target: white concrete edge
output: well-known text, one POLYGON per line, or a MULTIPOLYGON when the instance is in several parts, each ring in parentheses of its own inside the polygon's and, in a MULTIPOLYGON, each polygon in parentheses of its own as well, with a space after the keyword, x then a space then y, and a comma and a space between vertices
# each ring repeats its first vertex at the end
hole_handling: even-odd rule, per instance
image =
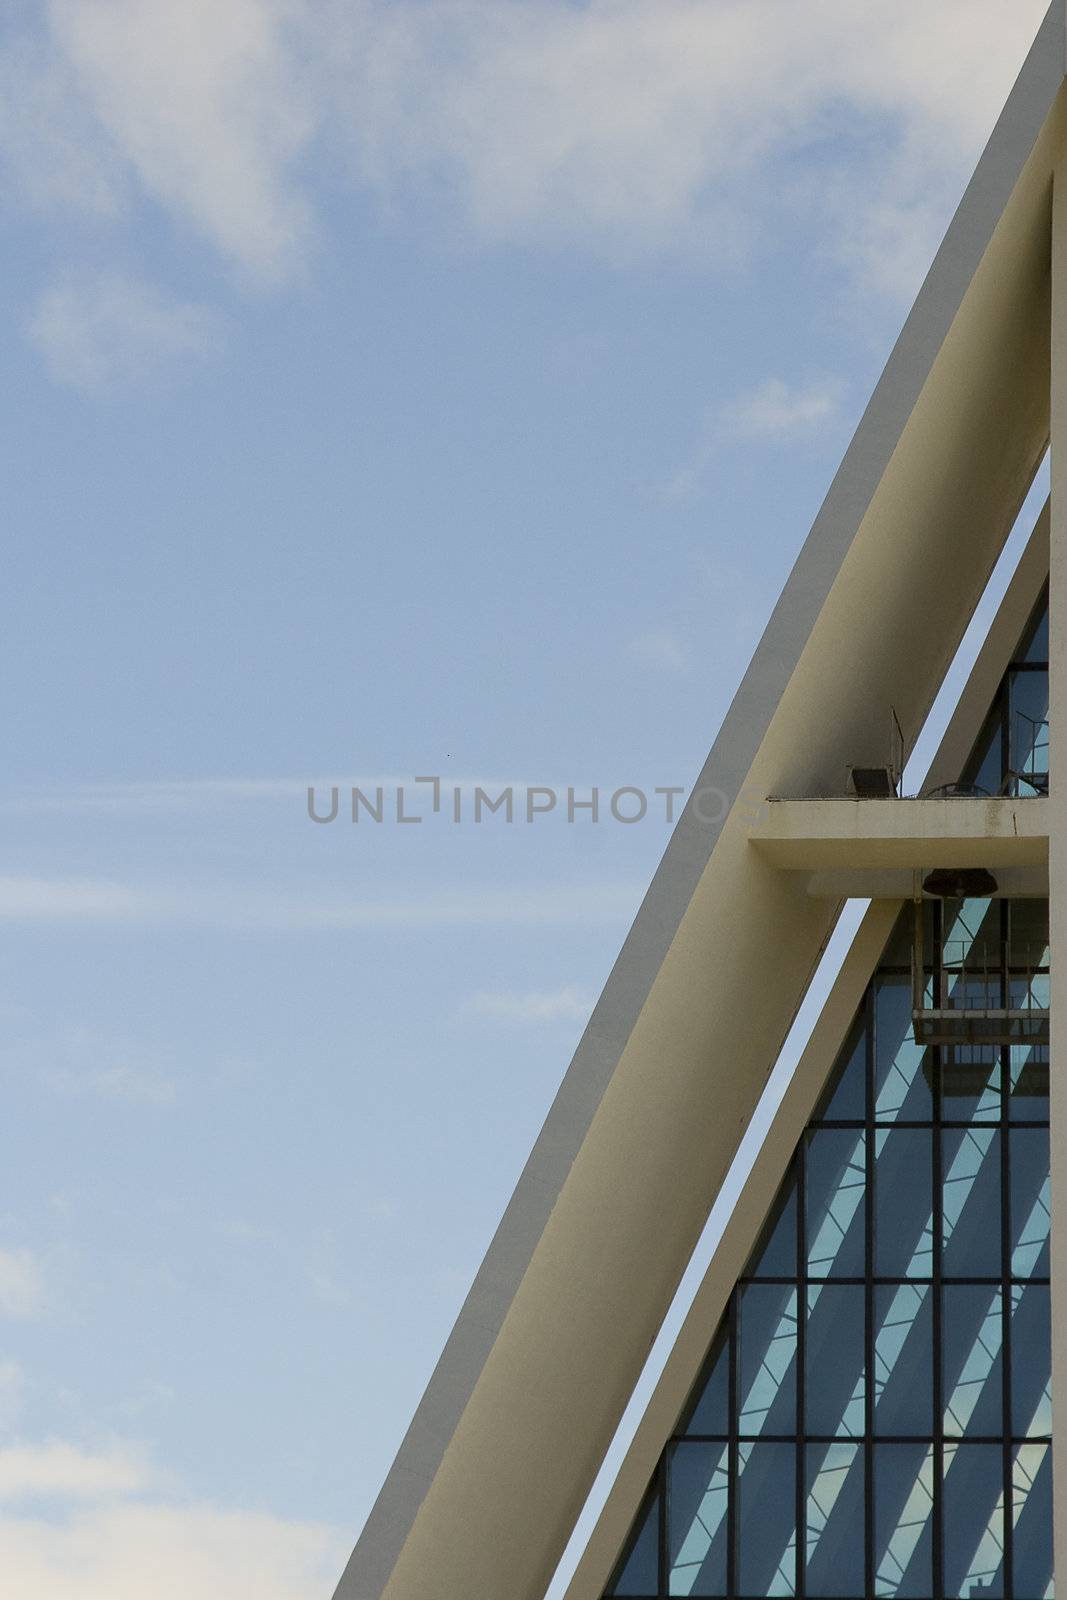
MULTIPOLYGON (((690 1395, 733 1288, 758 1239, 777 1194, 785 1168, 814 1111, 893 926, 902 901, 882 900, 869 906, 763 1140, 629 1446, 566 1593, 566 1600, 600 1600, 647 1490, 655 1465, 690 1395)), ((1046 502, 1021 557, 957 703, 924 782, 942 782, 958 776, 973 747, 1014 650, 1037 603, 1049 573, 1049 508, 1046 502)))
MULTIPOLYGON (((506 1315, 549 1216, 721 831, 695 816, 690 803, 674 832, 372 1511, 336 1589, 335 1600, 379 1600, 506 1315)), ((725 795, 733 805, 809 635, 1063 82, 1067 29, 1062 0, 1054 0, 750 664, 696 785, 725 795)))

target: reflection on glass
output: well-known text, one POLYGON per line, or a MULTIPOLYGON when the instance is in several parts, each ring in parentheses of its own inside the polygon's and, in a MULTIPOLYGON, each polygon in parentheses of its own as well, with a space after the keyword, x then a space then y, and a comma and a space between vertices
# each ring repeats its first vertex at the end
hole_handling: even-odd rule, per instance
MULTIPOLYGON (((689 1442, 676 1445, 670 1453, 668 1476, 668 1548, 669 1592, 670 1596, 723 1596, 727 1591, 728 1447, 689 1442)), ((658 1593, 658 1581, 651 1593, 658 1593)))
POLYGON ((999 795, 1002 786, 1004 760, 1002 726, 1002 720, 998 709, 987 720, 969 765, 968 780, 990 795, 999 795))
POLYGON ((940 1076, 942 1100, 941 1113, 943 1121, 997 1122, 1001 1114, 1001 1074, 1000 1051, 994 1046, 970 1046, 942 1047, 940 1076))
POLYGON ((810 1136, 806 1154, 806 1213, 808 1270, 810 1276, 863 1276, 865 1235, 863 1201, 865 1190, 865 1135, 858 1131, 838 1129, 820 1129, 810 1136))
POLYGON ((805 1335, 805 1432, 814 1435, 857 1437, 863 1435, 865 1414, 865 1293, 862 1285, 845 1285, 830 1283, 810 1285, 807 1291, 808 1313, 805 1335))
POLYGON ((875 1594, 880 1597, 929 1597, 932 1591, 932 1525, 934 1462, 932 1446, 921 1444, 880 1444, 875 1447, 874 1524, 875 1594))
POLYGON ((1025 648, 1016 653, 1016 658, 1031 663, 1049 664, 1049 600, 1047 590, 1037 606, 1035 616, 1029 625, 1025 648))
POLYGON ((863 1122, 866 1114, 866 1032, 864 1015, 861 1013, 839 1058, 827 1092, 817 1117, 821 1121, 838 1121, 863 1122))
POLYGON ((997 1436, 1003 1429, 1002 1388, 1003 1307, 1001 1290, 984 1285, 946 1285, 943 1291, 943 1391, 945 1399, 944 1431, 947 1436, 997 1436))
POLYGON ((875 1332, 874 1354, 875 1368, 875 1432, 880 1435, 929 1435, 932 1428, 933 1392, 933 1291, 928 1284, 877 1285, 874 1300, 875 1332))
POLYGON ((1014 1121, 1047 1121, 1049 1116, 1049 1049, 1047 1045, 1031 1045, 1010 1047, 1010 1073, 1011 1083, 1010 1116, 1014 1121))
POLYGON ((978 1126, 963 1130, 953 1130, 943 1133, 944 1184, 943 1189, 943 1273, 949 1277, 999 1277, 1001 1272, 1001 1198, 1000 1133, 978 1126))
POLYGON ((948 991, 943 1003, 957 1006, 986 1004, 993 1006, 1000 1004, 1001 956, 1001 920, 1000 903, 987 898, 943 901, 942 926, 942 950, 948 991), (965 1000, 960 988, 964 982, 977 984, 973 994, 965 1000), (959 969, 966 969, 966 981, 959 975, 959 969))
POLYGON ((999 1445, 946 1444, 944 1450, 944 1481, 943 1536, 945 1595, 966 1600, 974 1595, 1003 1595, 1004 1519, 1004 1457, 999 1445))
POLYGON ((846 1597, 864 1593, 864 1464, 862 1448, 854 1443, 808 1445, 806 1452, 806 1593, 826 1597, 846 1597))
POLYGON ((696 1387, 695 1398, 684 1432, 689 1435, 726 1435, 729 1425, 729 1363, 728 1330, 724 1325, 714 1342, 702 1376, 696 1387))
POLYGON ((883 975, 876 977, 874 989, 875 1117, 878 1121, 912 1120, 928 1121, 933 1113, 928 1076, 923 1070, 925 1051, 915 1043, 912 1026, 912 997, 910 977, 883 975))
POLYGON ((933 1265, 932 1167, 932 1134, 927 1129, 877 1129, 875 1133, 875 1274, 886 1277, 930 1277, 933 1265))
POLYGON ((1051 1325, 1050 1292, 1047 1286, 1033 1284, 1027 1286, 1013 1285, 1011 1299, 1012 1434, 1024 1438, 1048 1437, 1052 1429, 1051 1402, 1051 1325))
POLYGON ((1049 679, 1046 673, 1022 670, 1010 673, 1008 685, 1009 707, 1009 742, 1008 765, 1013 784, 1011 792, 1024 796, 1047 793, 1049 766, 1049 679))
POLYGON ((1052 1452, 1048 1444, 1022 1446, 1015 1452, 1012 1465, 1012 1500, 1014 1575, 1013 1589, 1016 1600, 1053 1600, 1052 1508, 1052 1452))
MULTIPOLYGON (((739 1283, 656 1477, 665 1498, 641 1512, 611 1596, 793 1596, 799 1587, 808 1600, 856 1600, 863 1594, 924 1600, 1011 1594, 1013 1600, 1052 1600, 1049 1244, 1048 1045, 934 1047, 920 1053, 911 1039, 909 986, 905 974, 884 970, 872 985, 739 1283), (865 1121, 877 1064, 877 1117, 865 1121)), ((927 919, 928 962, 934 934, 957 941, 975 961, 1008 964, 1011 1005, 1048 1002, 1048 973, 1022 953, 1034 946, 1047 961, 1047 907, 1040 902, 955 903, 927 919)), ((889 958, 906 966, 910 952, 904 915, 888 946, 889 958)), ((986 999, 1001 980, 992 970, 986 999)))
POLYGON ((1034 898, 1009 901, 1009 933, 1008 956, 1009 966, 1019 966, 1031 970, 1049 966, 1049 904, 1047 900, 1034 898))
POLYGON ((739 1431, 743 1434, 773 1433, 787 1435, 796 1431, 796 1361, 798 1292, 794 1286, 749 1284, 742 1293, 739 1310, 739 1431))
POLYGON ((738 1447, 738 1484, 737 1573, 738 1593, 750 1596, 790 1596, 796 1593, 796 1528, 795 1524, 796 1450, 792 1444, 764 1443, 741 1443, 738 1447))
POLYGON ((750 1268, 751 1276, 774 1277, 795 1277, 797 1273, 797 1209, 795 1180, 792 1175, 779 1193, 754 1254, 754 1260, 750 1268))
POLYGON ((1014 1277, 1048 1276, 1050 1259, 1049 1245, 1050 1227, 1050 1173, 1049 1134, 1047 1129, 1018 1127, 1010 1132, 1010 1206, 1011 1272, 1014 1277))
POLYGON ((658 1563, 660 1502, 659 1495, 654 1494, 639 1517, 639 1529, 629 1554, 624 1560, 607 1592, 608 1596, 622 1600, 626 1597, 645 1597, 659 1593, 658 1563))

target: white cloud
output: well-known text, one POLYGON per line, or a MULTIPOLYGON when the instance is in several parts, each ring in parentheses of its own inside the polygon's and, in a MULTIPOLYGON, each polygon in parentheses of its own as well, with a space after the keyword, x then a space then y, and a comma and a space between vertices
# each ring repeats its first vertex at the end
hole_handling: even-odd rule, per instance
POLYGON ((348 1553, 344 1537, 324 1525, 247 1512, 194 1505, 124 1504, 95 1507, 62 1521, 9 1517, 0 1520, 4 1592, 12 1596, 68 1600, 210 1600, 303 1600, 332 1593, 348 1553))
POLYGON ((675 673, 683 672, 686 667, 686 657, 677 636, 668 629, 651 629, 641 634, 630 642, 630 652, 644 663, 659 670, 675 673))
POLYGON ((750 438, 765 437, 775 438, 810 431, 833 419, 838 407, 838 390, 836 385, 828 383, 816 384, 806 388, 794 388, 779 378, 769 378, 749 392, 738 397, 723 408, 721 416, 724 427, 737 436, 750 438))
POLYGON ((171 298, 150 284, 113 272, 80 280, 70 277, 46 290, 29 320, 28 335, 57 379, 87 392, 104 392, 149 384, 188 362, 198 362, 217 351, 223 339, 221 319, 210 309, 171 298))
POLYGON ((566 986, 553 991, 503 992, 478 992, 469 997, 461 1006, 461 1014, 522 1026, 564 1021, 587 1021, 595 999, 577 986, 566 986))
POLYGON ((0 1429, 9 1432, 22 1409, 26 1386, 26 1375, 24 1369, 15 1361, 8 1359, 0 1359, 0 1429))
POLYGON ((666 486, 666 498, 671 501, 686 501, 698 491, 718 451, 728 444, 740 440, 783 440, 813 436, 838 416, 841 385, 827 379, 804 387, 794 387, 778 377, 771 377, 708 415, 698 444, 689 462, 676 473, 666 486))
POLYGON ((861 8, 846 0, 594 0, 579 7, 565 0, 437 0, 434 5, 375 1, 325 8, 339 102, 359 175, 392 199, 407 188, 439 196, 443 207, 485 237, 512 240, 549 236, 616 253, 650 248, 732 258, 768 220, 779 233, 783 206, 798 206, 790 160, 821 146, 823 179, 849 195, 850 253, 858 266, 872 247, 866 220, 896 209, 937 232, 962 171, 976 156, 1044 13, 1045 0, 938 0, 869 0, 861 8), (868 150, 853 149, 848 169, 835 170, 830 125, 877 133, 868 150))
POLYGON ((88 1450, 60 1439, 41 1443, 19 1443, 0 1450, 0 1500, 7 1508, 0 1521, 4 1595, 70 1600, 189 1600, 302 1600, 332 1591, 347 1555, 348 1539, 325 1525, 208 1504, 178 1502, 162 1492, 160 1477, 139 1449, 120 1441, 102 1450, 88 1450), (41 1515, 35 1502, 47 1503, 48 1516, 41 1515))
POLYGON ((736 260, 767 229, 780 237, 784 209, 807 218, 851 267, 896 293, 911 288, 1040 23, 1046 0, 819 0, 438 0, 193 0, 161 7, 156 0, 48 0, 43 27, 8 30, 0 81, 33 80, 0 115, 0 142, 27 195, 115 211, 128 191, 145 196, 247 273, 275 283, 299 270, 315 237, 314 213, 345 152, 354 178, 393 208, 407 197, 483 240, 556 240, 615 255, 654 250, 736 260), (813 149, 818 153, 818 187, 798 191, 798 176, 813 149))
POLYGON ((42 1309, 44 1300, 44 1276, 37 1258, 28 1248, 15 1249, 0 1249, 0 1317, 23 1319, 33 1317, 42 1309))
POLYGON ((116 1446, 104 1452, 90 1452, 61 1440, 39 1444, 16 1444, 0 1450, 0 1503, 41 1498, 85 1501, 122 1497, 145 1490, 152 1480, 141 1455, 126 1446, 116 1446))
POLYGON ((57 922, 207 926, 254 932, 335 931, 395 927, 603 925, 633 914, 641 896, 639 885, 609 882, 429 892, 415 900, 342 898, 333 891, 311 898, 236 884, 230 890, 128 885, 109 880, 0 877, 0 922, 37 923, 57 922))
POLYGON ((208 238, 227 258, 268 281, 287 275, 302 256, 311 231, 311 208, 290 172, 315 126, 314 86, 305 81, 289 30, 308 10, 296 0, 194 0, 162 6, 155 0, 52 0, 48 8, 53 45, 62 68, 72 72, 98 120, 102 138, 121 153, 146 194, 208 238))
POLYGON ((59 1067, 48 1069, 44 1075, 46 1085, 57 1093, 73 1098, 87 1096, 112 1101, 163 1108, 173 1105, 178 1097, 174 1080, 155 1070, 120 1061, 96 1067, 59 1067))

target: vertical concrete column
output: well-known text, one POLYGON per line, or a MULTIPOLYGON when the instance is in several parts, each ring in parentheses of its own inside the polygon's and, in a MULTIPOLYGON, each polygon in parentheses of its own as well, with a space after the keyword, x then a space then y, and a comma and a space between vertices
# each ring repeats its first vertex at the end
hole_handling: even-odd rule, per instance
POLYGON ((1050 920, 1051 951, 1051 1259, 1053 1336, 1054 1562, 1060 1584, 1067 1582, 1067 771, 1067 159, 1062 157, 1054 176, 1052 231, 1051 379, 1050 668, 1050 920))

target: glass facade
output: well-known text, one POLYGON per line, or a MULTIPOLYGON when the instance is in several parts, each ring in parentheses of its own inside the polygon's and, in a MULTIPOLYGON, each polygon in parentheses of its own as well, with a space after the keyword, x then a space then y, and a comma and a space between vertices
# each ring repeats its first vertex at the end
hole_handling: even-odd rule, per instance
MULTIPOLYGON (((815 1115, 795 1151, 769 1219, 710 1345, 705 1367, 658 1467, 606 1595, 654 1600, 677 1596, 951 1600, 987 1595, 1009 1600, 1052 1597, 1048 1046, 1042 1043, 918 1046, 912 1028, 910 907, 891 938, 815 1115)), ((929 901, 925 908, 925 954, 931 981, 949 944, 981 952, 989 1005, 1005 1006, 1020 984, 1048 984, 1048 905, 1044 900, 929 901)), ((1042 712, 1047 750, 1047 625, 1039 613, 1019 649, 1024 671, 1010 669, 970 770, 990 776, 983 741, 998 740, 994 792, 1040 793, 1040 739, 1022 756, 1010 733, 1019 678, 1035 678, 1025 704, 1042 712), (1025 789, 1020 770, 1039 780, 1025 789)))

